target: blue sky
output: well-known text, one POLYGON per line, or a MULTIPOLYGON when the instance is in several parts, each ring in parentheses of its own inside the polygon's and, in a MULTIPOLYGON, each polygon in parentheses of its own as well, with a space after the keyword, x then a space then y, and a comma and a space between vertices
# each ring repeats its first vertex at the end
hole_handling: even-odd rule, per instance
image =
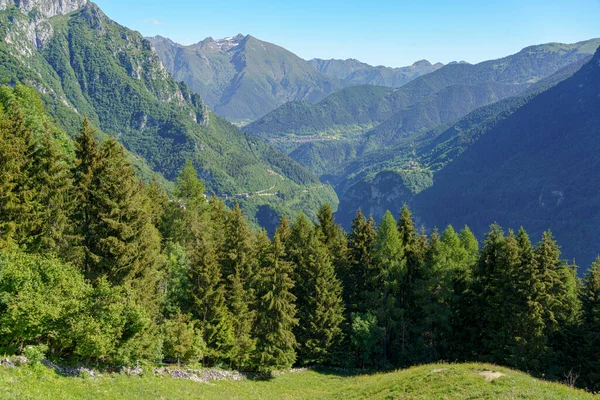
POLYGON ((477 62, 514 53, 529 45, 550 42, 574 42, 600 36, 600 0, 523 0, 519 1, 461 0, 374 1, 334 0, 230 0, 226 1, 180 0, 175 1, 155 0, 96 0, 97 4, 114 20, 147 36, 163 35, 183 44, 191 44, 210 36, 216 39, 242 33, 283 46, 303 58, 354 58, 376 65, 399 66, 408 65, 419 59, 445 63, 455 60, 477 62))

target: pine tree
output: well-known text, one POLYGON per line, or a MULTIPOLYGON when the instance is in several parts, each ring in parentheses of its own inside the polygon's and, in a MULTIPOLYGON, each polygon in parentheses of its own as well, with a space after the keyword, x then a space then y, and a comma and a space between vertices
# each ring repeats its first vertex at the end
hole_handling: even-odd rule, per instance
POLYGON ((292 329, 297 325, 295 302, 296 298, 292 293, 294 283, 292 279, 293 273, 293 267, 291 263, 284 260, 285 254, 284 247, 279 237, 279 233, 276 233, 272 243, 268 247, 264 248, 262 253, 260 271, 257 277, 257 321, 255 326, 257 342, 256 346, 255 367, 261 371, 268 371, 291 368, 296 359, 295 347, 297 343, 292 329))
POLYGON ((590 388, 597 389, 600 385, 600 358, 597 356, 600 355, 600 258, 599 256, 585 276, 582 294, 583 326, 583 347, 580 351, 580 355, 583 356, 583 368, 587 373, 583 376, 590 388))
POLYGON ((256 317, 255 308, 255 294, 252 287, 252 279, 255 272, 256 255, 254 237, 237 202, 225 223, 224 231, 225 235, 220 263, 227 290, 227 301, 233 322, 234 342, 231 352, 231 361, 239 368, 246 367, 254 350, 256 341, 252 336, 252 332, 256 317))
POLYGON ((190 296, 193 301, 192 314, 199 320, 205 343, 207 344, 206 357, 212 361, 232 359, 231 353, 235 340, 232 316, 226 304, 226 289, 223 281, 217 253, 216 243, 209 225, 196 238, 191 255, 190 282, 190 296))
MULTIPOLYGON (((299 345, 298 354, 299 358, 303 364, 319 363, 317 364, 329 363, 333 361, 332 351, 343 339, 342 327, 344 310, 342 295, 342 286, 336 275, 326 247, 323 245, 320 230, 310 230, 307 246, 301 249, 296 249, 296 261, 294 279, 296 283, 295 292, 296 296, 299 324, 294 332, 299 345)), ((295 231, 301 237, 306 228, 300 219, 302 228, 297 228, 298 219, 293 228, 292 239, 295 231)))
POLYGON ((76 164, 73 171, 76 206, 72 218, 76 225, 75 231, 78 238, 79 245, 77 253, 81 260, 78 262, 89 277, 92 273, 91 268, 97 259, 91 251, 94 244, 94 239, 92 236, 92 226, 98 223, 93 201, 93 192, 92 181, 100 166, 101 159, 99 143, 94 138, 95 131, 91 127, 86 116, 83 121, 82 127, 78 135, 75 139, 75 159, 76 164))
POLYGON ((388 362, 390 349, 396 350, 401 364, 405 363, 410 344, 410 318, 407 309, 403 307, 405 304, 406 294, 403 290, 406 277, 406 263, 401 239, 396 222, 389 210, 384 216, 378 228, 375 255, 376 264, 379 271, 375 288, 379 297, 378 318, 384 330, 384 337, 383 350, 384 364, 388 362))
POLYGON ((377 234, 374 221, 371 216, 368 221, 359 209, 355 218, 352 223, 352 229, 349 235, 348 246, 348 257, 346 273, 341 276, 344 286, 344 298, 349 312, 375 312, 376 306, 372 301, 372 295, 375 291, 377 282, 378 270, 374 259, 377 234))
POLYGON ((15 134, 23 122, 19 118, 18 110, 10 118, 0 107, 0 249, 16 246, 15 232, 19 223, 15 220, 15 216, 21 214, 21 208, 19 204, 18 187, 23 179, 23 167, 25 160, 26 147, 22 138, 15 134))

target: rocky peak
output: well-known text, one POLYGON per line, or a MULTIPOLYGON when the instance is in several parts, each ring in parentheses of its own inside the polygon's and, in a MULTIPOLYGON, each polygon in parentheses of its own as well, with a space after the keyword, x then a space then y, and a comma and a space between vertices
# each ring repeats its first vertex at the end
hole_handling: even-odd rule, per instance
POLYGON ((427 60, 424 59, 422 60, 417 61, 410 66, 413 68, 417 68, 430 67, 433 65, 427 60))
POLYGON ((74 11, 84 6, 88 3, 88 0, 0 0, 0 11, 13 5, 19 8, 24 13, 28 13, 34 10, 38 10, 43 15, 48 18, 57 15, 63 15, 74 11))

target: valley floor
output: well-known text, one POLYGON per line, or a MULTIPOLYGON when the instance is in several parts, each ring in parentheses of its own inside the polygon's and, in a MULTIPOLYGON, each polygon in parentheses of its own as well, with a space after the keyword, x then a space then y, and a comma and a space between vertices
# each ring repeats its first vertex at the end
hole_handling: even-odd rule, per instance
POLYGON ((146 376, 105 375, 97 378, 82 378, 62 377, 43 367, 0 368, 0 398, 5 399, 242 399, 246 400, 255 399, 414 399, 593 399, 594 395, 559 384, 536 379, 524 373, 493 365, 473 364, 432 364, 386 373, 345 376, 335 371, 310 371, 278 375, 270 380, 219 381, 202 383, 168 377, 146 376))

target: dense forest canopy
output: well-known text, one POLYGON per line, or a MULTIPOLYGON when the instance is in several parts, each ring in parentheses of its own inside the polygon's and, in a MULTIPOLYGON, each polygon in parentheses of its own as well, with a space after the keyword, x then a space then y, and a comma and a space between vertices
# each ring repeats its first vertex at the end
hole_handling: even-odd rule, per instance
POLYGON ((123 147, 113 139, 97 142, 92 125, 86 119, 73 142, 53 123, 36 93, 23 85, 0 88, 0 347, 5 354, 38 351, 55 360, 103 364, 132 364, 138 360, 189 362, 266 372, 298 365, 337 365, 347 367, 386 369, 442 360, 473 360, 493 362, 560 379, 571 370, 581 375, 578 384, 598 389, 598 355, 600 351, 600 259, 591 266, 584 279, 577 278, 577 266, 562 259, 560 249, 549 230, 534 245, 524 229, 505 231, 495 223, 480 244, 468 227, 429 232, 415 225, 409 208, 398 203, 397 216, 388 211, 378 223, 358 210, 349 233, 336 224, 329 204, 320 207, 315 223, 301 214, 292 221, 283 216, 273 237, 252 229, 239 206, 228 208, 220 198, 204 196, 205 188, 191 161, 179 171, 176 188, 170 198, 158 182, 142 183, 127 159, 123 147))

